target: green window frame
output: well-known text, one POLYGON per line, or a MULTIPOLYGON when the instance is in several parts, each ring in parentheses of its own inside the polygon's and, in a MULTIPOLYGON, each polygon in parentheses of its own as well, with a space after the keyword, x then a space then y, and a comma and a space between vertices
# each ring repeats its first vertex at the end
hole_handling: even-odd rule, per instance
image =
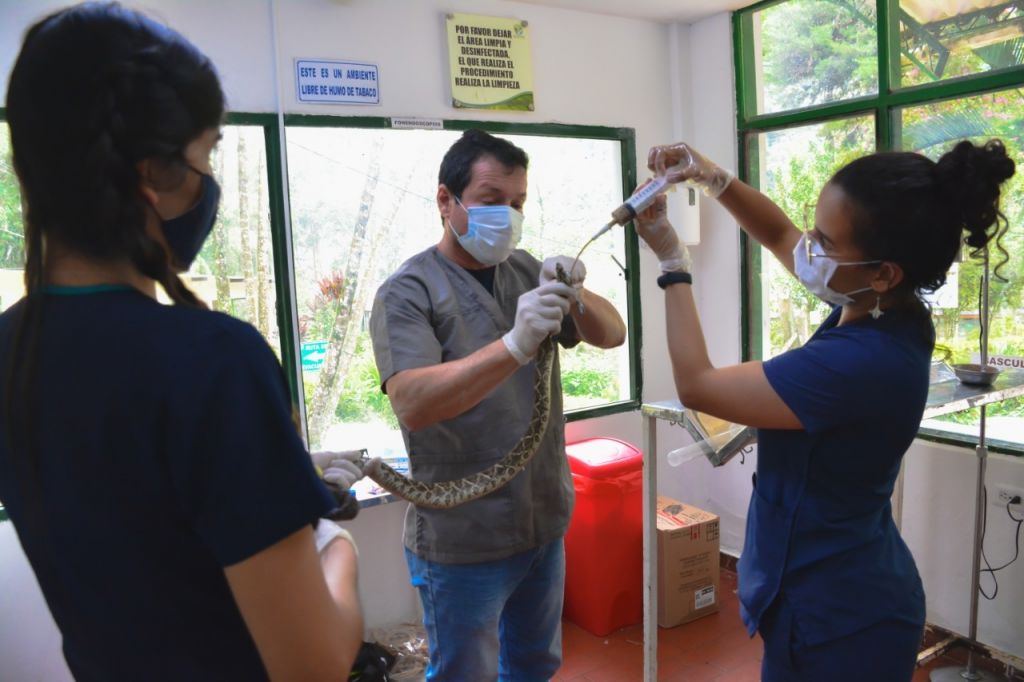
MULTIPOLYGON (((271 206, 271 225, 273 236, 276 272, 278 276, 279 321, 283 349, 282 362, 285 367, 294 400, 301 398, 302 374, 296 355, 298 347, 294 284, 288 277, 280 277, 280 272, 287 272, 287 254, 282 246, 285 242, 283 207, 284 197, 274 198, 283 192, 277 115, 238 114, 228 116, 227 123, 255 122, 262 120, 267 130, 268 173, 277 173, 270 178, 271 206)), ((440 131, 458 131, 479 128, 494 134, 579 138, 617 142, 620 146, 621 176, 624 200, 637 182, 635 132, 632 128, 548 123, 524 123, 458 119, 442 119, 440 131)), ((627 326, 630 381, 628 399, 585 408, 565 411, 565 422, 595 418, 639 409, 643 382, 640 354, 642 343, 641 332, 638 240, 634 231, 626 229, 624 274, 626 285, 627 309, 624 316, 627 326)), ((328 115, 284 114, 283 119, 286 132, 289 127, 328 127, 378 129, 391 129, 391 117, 345 117, 328 115)))
MULTIPOLYGON (((388 129, 392 127, 390 117, 346 117, 326 115, 287 114, 282 117, 272 113, 231 113, 224 118, 227 125, 262 127, 267 162, 266 167, 268 185, 273 267, 276 282, 277 318, 281 341, 281 358, 293 400, 300 401, 302 383, 298 349, 299 345, 291 251, 285 228, 285 214, 287 207, 281 149, 282 136, 280 126, 282 119, 286 130, 292 126, 388 129)), ((624 199, 637 182, 635 132, 632 128, 545 123, 526 123, 444 119, 441 130, 452 131, 481 128, 496 134, 506 134, 580 138, 614 141, 620 145, 621 175, 624 199)), ((629 399, 565 412, 566 422, 587 419, 638 409, 642 393, 642 369, 640 360, 641 334, 638 242, 634 232, 627 229, 625 241, 625 274, 627 297, 626 323, 629 331, 628 344, 630 380, 629 399)), ((5 110, 0 107, 0 122, 6 121, 5 110)))
MULTIPOLYGON (((757 156, 749 152, 748 140, 758 134, 859 115, 871 115, 875 121, 876 150, 898 150, 900 129, 899 114, 902 107, 934 103, 988 93, 1024 85, 1024 66, 1017 66, 907 87, 899 88, 899 38, 900 0, 876 0, 877 34, 877 94, 842 100, 781 112, 758 114, 755 69, 757 42, 755 38, 754 17, 756 13, 793 0, 764 0, 734 13, 732 19, 736 93, 738 160, 739 177, 756 187, 760 176, 757 156)), ((762 359, 761 254, 745 233, 741 233, 741 348, 743 361, 762 359)), ((973 446, 977 443, 971 437, 923 428, 918 437, 929 441, 964 446, 973 446)), ((990 449, 1009 454, 1024 455, 1024 446, 997 441, 990 449)), ((843 0, 833 0, 839 6, 843 0)))

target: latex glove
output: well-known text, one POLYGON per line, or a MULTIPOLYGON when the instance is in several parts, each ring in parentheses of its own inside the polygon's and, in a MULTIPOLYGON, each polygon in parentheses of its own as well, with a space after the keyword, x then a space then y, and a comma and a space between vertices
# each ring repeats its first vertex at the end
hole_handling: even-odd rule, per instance
POLYGON ((726 189, 734 177, 732 173, 716 165, 687 144, 682 142, 672 145, 664 145, 652 147, 648 156, 648 168, 660 175, 664 174, 668 181, 674 183, 686 181, 700 188, 706 195, 717 199, 726 189))
POLYGON ((339 488, 346 490, 363 477, 363 450, 351 450, 338 452, 328 451, 315 452, 311 454, 314 463, 319 470, 324 481, 335 485, 339 488))
POLYGON ((565 272, 569 274, 569 279, 575 289, 581 287, 586 276, 586 267, 582 261, 576 260, 574 266, 574 259, 566 256, 553 256, 547 258, 543 261, 538 284, 543 285, 552 281, 557 281, 556 270, 556 265, 561 264, 565 272))
POLYGON ((661 272, 675 271, 690 272, 692 265, 688 250, 680 241, 677 232, 668 219, 666 196, 660 195, 645 209, 639 212, 634 219, 634 225, 637 233, 658 257, 661 272))
POLYGON ((352 536, 348 531, 332 521, 325 519, 320 519, 314 531, 314 536, 317 552, 322 553, 326 547, 339 538, 348 541, 352 547, 358 558, 358 548, 352 536))
POLYGON ((364 477, 363 450, 338 451, 325 451, 312 453, 311 457, 329 491, 338 505, 325 516, 333 520, 350 520, 357 516, 360 508, 358 501, 349 491, 353 484, 364 477))
POLYGON ((571 300, 575 298, 575 290, 566 284, 553 280, 521 295, 518 300, 514 326, 502 339, 509 351, 521 365, 527 364, 537 351, 544 340, 560 331, 563 317, 568 313, 571 300))

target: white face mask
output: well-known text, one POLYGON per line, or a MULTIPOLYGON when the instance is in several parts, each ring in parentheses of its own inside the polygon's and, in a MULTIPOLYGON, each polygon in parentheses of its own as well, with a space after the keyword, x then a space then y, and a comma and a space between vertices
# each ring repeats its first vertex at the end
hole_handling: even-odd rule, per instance
POLYGON ((468 227, 465 235, 458 235, 449 221, 448 225, 462 247, 476 260, 486 266, 494 266, 506 260, 519 243, 522 232, 523 214, 509 206, 477 206, 465 207, 457 197, 456 201, 468 214, 468 227))
POLYGON ((839 262, 825 255, 821 246, 817 241, 810 239, 804 232, 793 251, 794 261, 794 272, 800 282, 812 293, 827 303, 838 306, 850 305, 854 302, 853 295, 871 290, 870 286, 844 293, 839 292, 827 287, 837 268, 844 265, 866 265, 883 262, 878 260, 839 262))

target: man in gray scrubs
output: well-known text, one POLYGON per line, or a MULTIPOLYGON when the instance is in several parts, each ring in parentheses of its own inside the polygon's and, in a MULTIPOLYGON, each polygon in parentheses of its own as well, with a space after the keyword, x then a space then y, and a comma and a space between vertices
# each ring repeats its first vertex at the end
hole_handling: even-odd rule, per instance
MULTIPOLYGON (((527 430, 535 400, 535 356, 541 342, 553 334, 565 348, 584 341, 605 349, 623 344, 626 334, 622 318, 608 301, 582 287, 585 269, 578 263, 571 273, 574 287, 555 280, 557 262, 569 272, 573 259, 558 255, 541 262, 517 248, 527 191, 527 154, 513 144, 478 130, 469 130, 448 150, 441 164, 436 198, 444 230, 438 244, 410 258, 378 289, 371 318, 371 332, 382 385, 401 424, 414 479, 428 481, 453 480, 483 470, 506 454, 527 430)), ((575 497, 565 455, 560 377, 556 357, 551 386, 551 418, 537 454, 523 471, 500 491, 448 511, 410 507, 405 520, 404 543, 413 586, 419 590, 431 650, 427 680, 479 682, 501 680, 549 680, 561 665, 561 618, 564 578, 564 540, 575 497)))

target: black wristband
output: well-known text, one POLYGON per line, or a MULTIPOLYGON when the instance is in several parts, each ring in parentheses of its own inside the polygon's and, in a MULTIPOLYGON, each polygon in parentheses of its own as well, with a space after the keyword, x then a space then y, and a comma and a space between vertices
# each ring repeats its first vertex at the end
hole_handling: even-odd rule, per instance
POLYGON ((657 278, 657 285, 664 290, 670 285, 679 283, 692 284, 692 276, 690 272, 673 271, 669 272, 666 272, 657 278))

